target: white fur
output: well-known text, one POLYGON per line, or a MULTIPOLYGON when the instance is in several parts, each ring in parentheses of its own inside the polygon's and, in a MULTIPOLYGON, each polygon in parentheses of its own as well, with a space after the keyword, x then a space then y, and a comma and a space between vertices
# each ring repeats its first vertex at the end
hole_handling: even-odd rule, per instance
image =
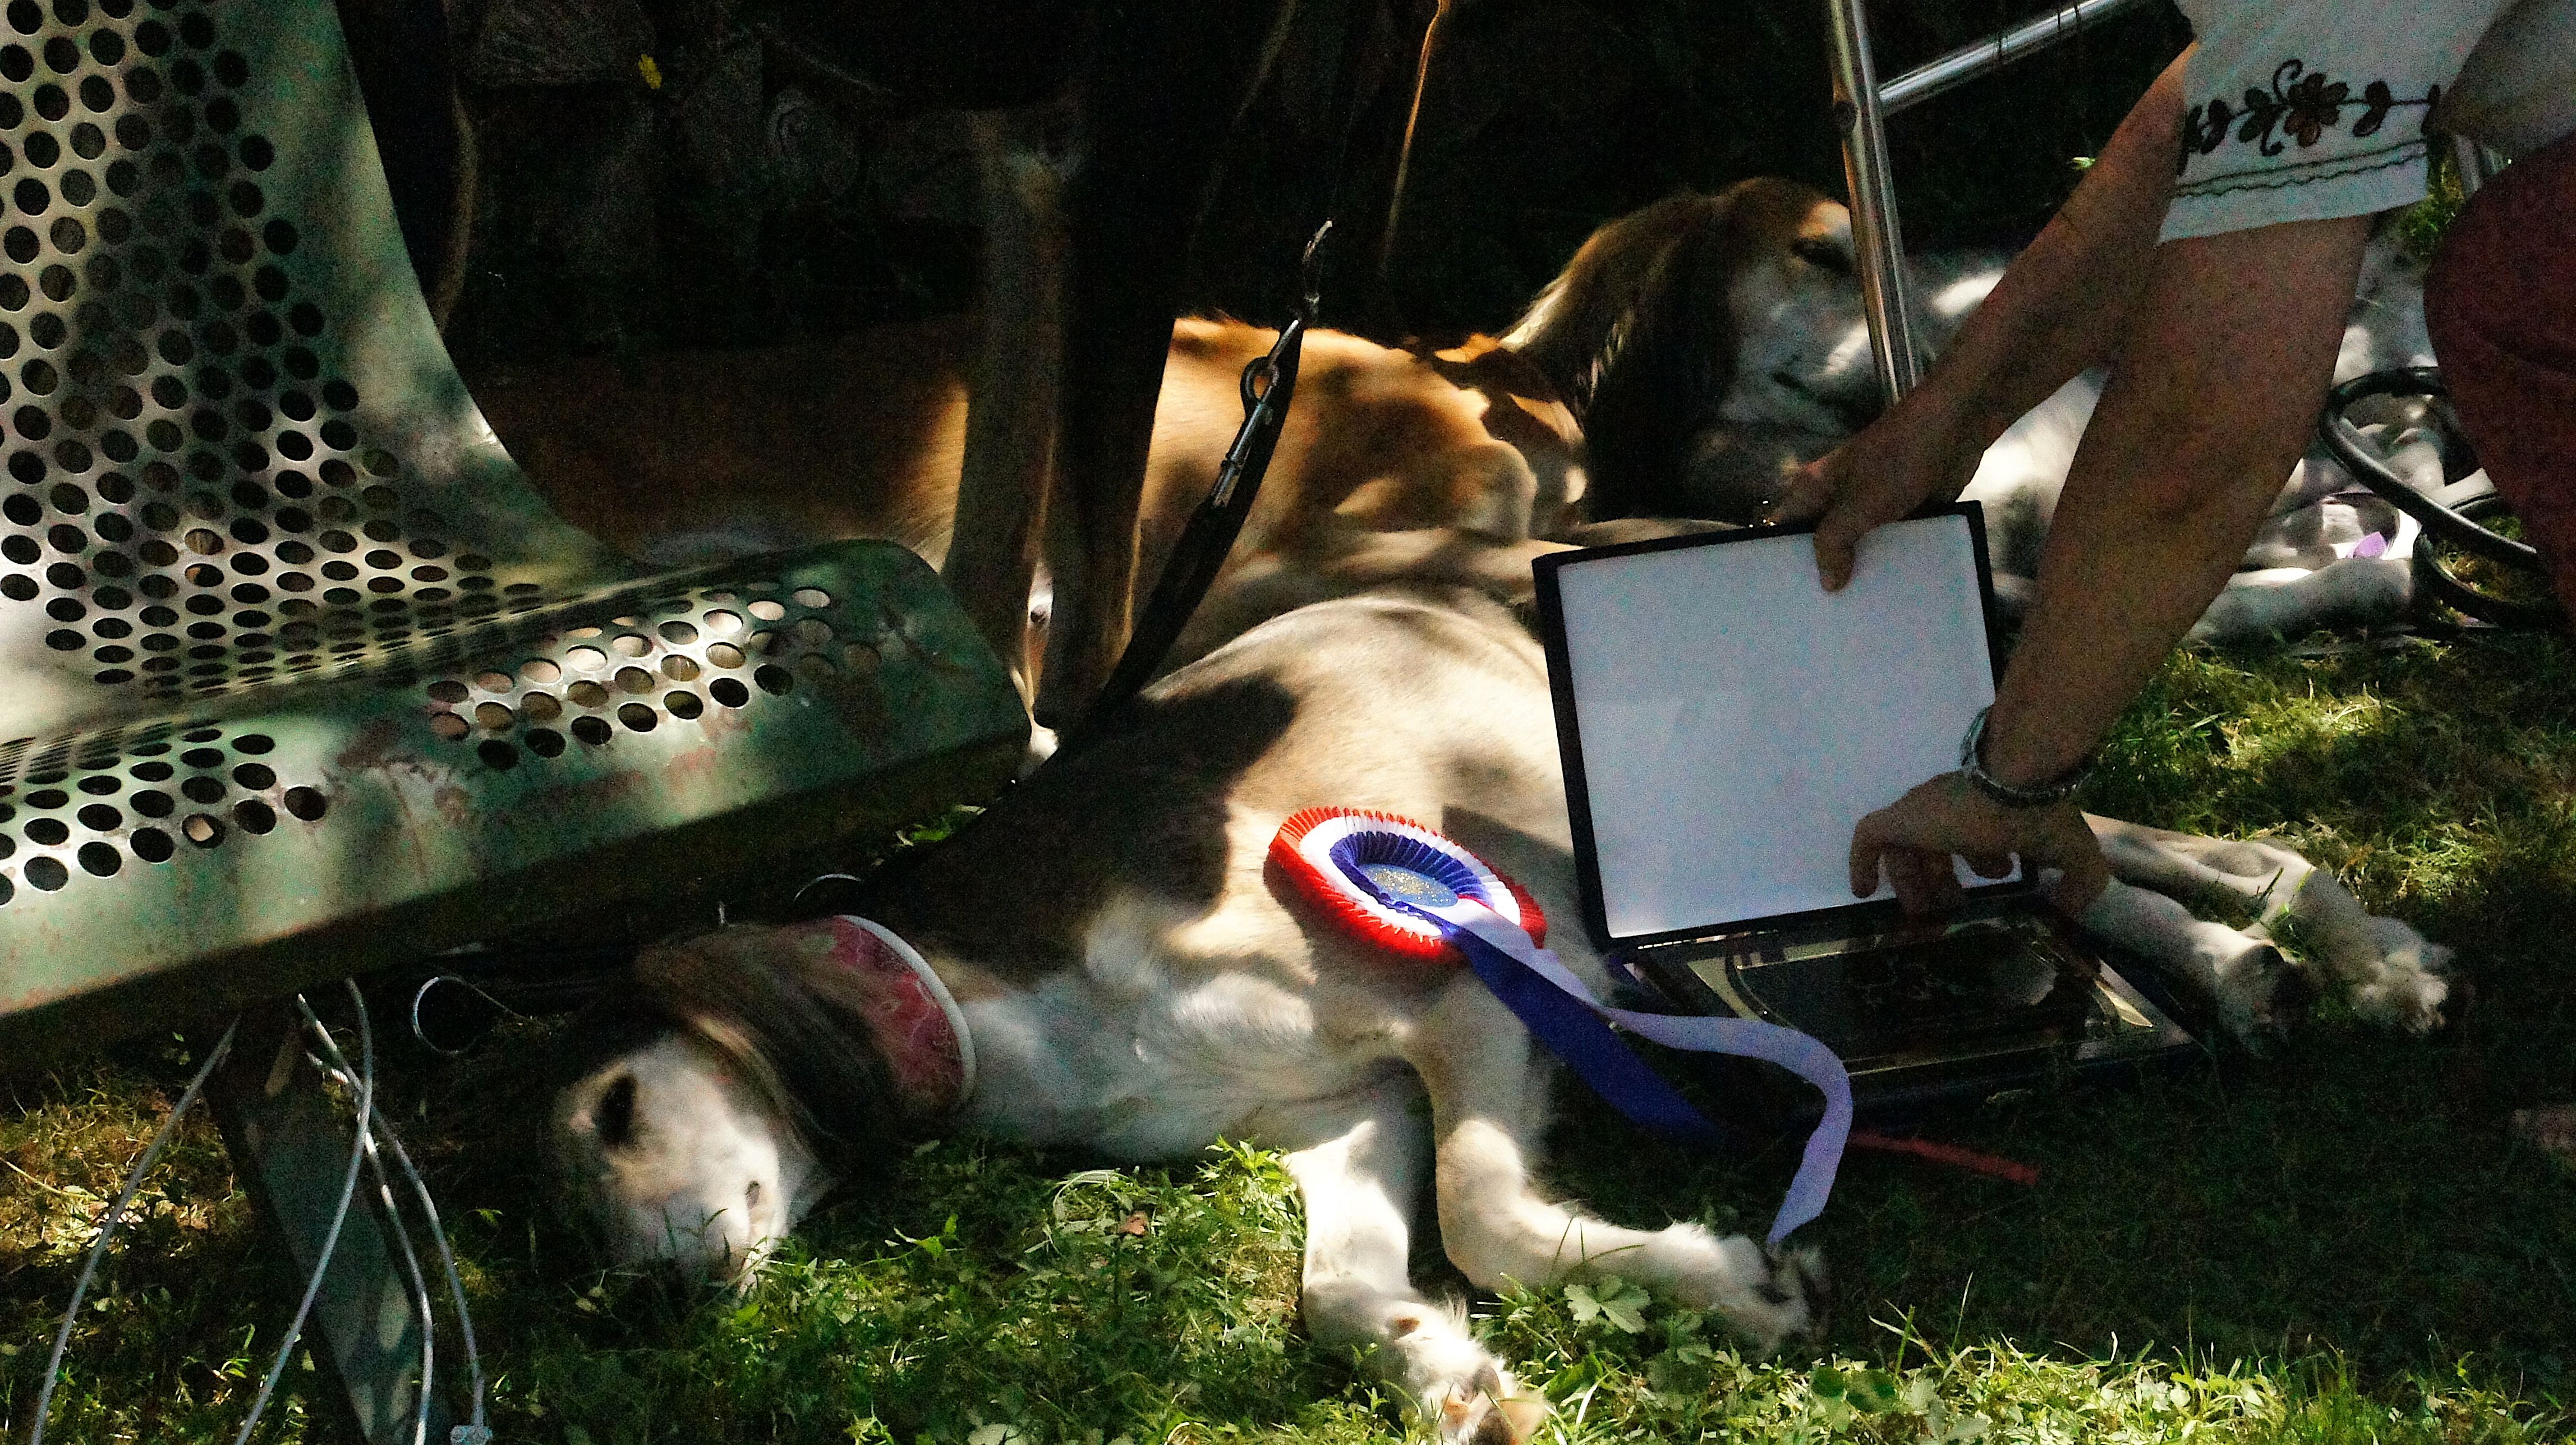
MULTIPOLYGON (((1727 292, 1737 334, 1731 386, 1718 411, 1724 421, 1823 435, 1847 432, 1856 416, 1874 407, 1878 392, 1874 358, 1865 325, 1856 330, 1848 323, 1858 314, 1859 290, 1847 269, 1773 263, 1751 265, 1738 274, 1727 292)), ((1853 246, 1847 213, 1836 207, 1822 233, 1807 242, 1848 258, 1853 246)))
POLYGON ((2248 1041, 2286 1025, 2277 997, 2285 968, 2298 971, 2312 991, 2341 990, 2361 1018, 2419 1034, 2441 1025, 2451 950, 2428 941, 2402 921, 2371 915, 2333 875, 2276 842, 2205 839, 2102 818, 2090 820, 2114 872, 2133 887, 2115 883, 2084 921, 2150 955, 2217 1002, 2232 1032, 2248 1041), (2244 930, 2188 921, 2175 897, 2205 896, 2221 890, 2257 907, 2257 918, 2244 930), (2292 957, 2285 960, 2274 943, 2290 944, 2292 957), (2140 926, 2160 914, 2168 927, 2140 926))
MULTIPOLYGON (((1787 278, 1775 267, 1755 267, 1737 285, 1734 308, 1740 325, 1736 376, 1720 415, 1744 436, 1778 440, 1777 455, 1756 446, 1750 466, 1772 473, 1823 454, 1855 428, 1843 419, 1878 390, 1857 285, 1811 267, 1787 278)), ((2246 565, 2191 633, 2195 640, 2220 641, 2298 633, 2325 624, 2383 621, 2403 616, 2414 598, 2409 558, 2417 529, 2390 516, 2381 529, 2389 544, 2377 559, 2311 552, 2292 558, 2280 556, 2275 535, 2302 530, 2322 534, 2351 524, 2352 508, 2331 498, 2359 484, 2319 450, 2295 469, 2246 565)), ((2101 373, 2087 371, 2027 413, 1989 449, 1961 497, 1983 507, 1999 587, 2008 607, 2028 596, 2057 499, 2104 383, 2101 373)), ((2433 358, 2422 316, 2422 266, 2401 251, 2385 227, 2369 244, 2334 375, 2337 382, 2382 369, 2430 364, 2433 358)), ((1916 331, 1928 349, 1938 350, 1999 281, 2009 258, 1988 252, 1919 257, 1910 263, 1916 331)), ((1699 483, 1718 515, 1767 499, 1776 488, 1733 474, 1699 483)), ((2399 468, 2420 474, 2429 444, 2420 429, 2387 427, 2373 437, 2393 452, 2410 447, 2399 468)), ((1742 453, 1742 437, 1730 448, 1712 439, 1703 452, 1742 453)), ((2442 484, 2437 458, 2426 487, 2442 484)), ((1834 238, 1848 248, 1847 227, 1834 238)))
POLYGON ((625 1057, 619 1070, 597 1073, 565 1092, 555 1105, 554 1133, 571 1151, 569 1171, 589 1207, 599 1213, 620 1260, 673 1259, 698 1276, 727 1277, 745 1272, 819 1200, 831 1181, 797 1131, 782 1126, 758 1094, 740 1081, 719 1053, 705 1042, 673 1033, 625 1057), (617 1089, 631 1089, 631 1104, 619 1110, 632 1119, 633 1144, 617 1147, 603 1138, 603 1105, 617 1089))

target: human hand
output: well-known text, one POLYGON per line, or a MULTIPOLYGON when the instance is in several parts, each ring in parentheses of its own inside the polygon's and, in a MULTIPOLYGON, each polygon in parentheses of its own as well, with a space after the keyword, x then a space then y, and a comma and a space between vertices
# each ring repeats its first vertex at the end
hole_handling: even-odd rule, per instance
POLYGON ((1784 523, 1817 522, 1814 540, 1820 578, 1827 592, 1840 591, 1850 580, 1858 543, 1869 530, 1911 514, 1928 502, 1953 500, 1973 477, 1985 449, 1948 409, 1923 399, 1920 391, 1833 451, 1792 475, 1782 500, 1767 520, 1784 523))
POLYGON ((1916 916, 1955 907, 1963 895, 1950 859, 1959 856, 1979 877, 2000 878, 2009 873, 2014 856, 2030 875, 2047 868, 2061 874, 2048 891, 2053 902, 2070 917, 2082 914, 2110 879, 2107 864, 2081 811, 2070 801, 2034 808, 2006 808, 1972 787, 1963 773, 1952 772, 1915 786, 1893 805, 1865 816, 1855 828, 1850 855, 1850 884, 1856 898, 1875 892, 1883 871, 1906 913, 1916 916))

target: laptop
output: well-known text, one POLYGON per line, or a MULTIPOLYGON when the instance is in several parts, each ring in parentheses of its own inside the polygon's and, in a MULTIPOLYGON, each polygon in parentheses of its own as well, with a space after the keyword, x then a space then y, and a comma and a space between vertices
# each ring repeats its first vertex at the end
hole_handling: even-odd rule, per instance
POLYGON ((1906 920, 1884 882, 1870 899, 1852 897, 1847 857, 1853 825, 1922 780, 1956 767, 1959 738, 1993 696, 1998 673, 1992 594, 1980 511, 1963 504, 1872 531, 1850 585, 1838 595, 1821 590, 1809 528, 1760 528, 1551 554, 1536 562, 1539 599, 1587 933, 1613 969, 1676 1011, 1758 1018, 1809 1032, 1844 1058, 1864 1117, 1981 1098, 2055 1077, 2178 1062, 2200 1052, 2169 1006, 2137 988, 2023 876, 1983 881, 1960 867, 1965 906, 1935 920, 1906 920))

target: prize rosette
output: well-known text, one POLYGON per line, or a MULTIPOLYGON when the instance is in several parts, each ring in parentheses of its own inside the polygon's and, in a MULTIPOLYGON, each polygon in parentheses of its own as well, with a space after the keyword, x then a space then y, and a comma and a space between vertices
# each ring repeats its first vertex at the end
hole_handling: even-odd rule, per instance
POLYGON ((1534 946, 1544 945, 1546 921, 1536 901, 1519 885, 1447 838, 1407 819, 1374 811, 1343 808, 1312 808, 1289 817, 1273 840, 1270 855, 1297 892, 1333 923, 1392 956, 1424 964, 1464 962, 1439 925, 1398 902, 1445 908, 1463 899, 1478 903, 1527 934, 1534 946))

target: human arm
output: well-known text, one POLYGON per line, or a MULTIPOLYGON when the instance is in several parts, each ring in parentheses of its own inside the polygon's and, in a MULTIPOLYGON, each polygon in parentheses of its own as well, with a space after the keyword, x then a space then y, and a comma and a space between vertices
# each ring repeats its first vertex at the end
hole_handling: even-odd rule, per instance
POLYGON ((1817 519, 1816 554, 1826 590, 1839 591, 1849 580, 1857 542, 1868 530, 1912 512, 1929 499, 1955 497, 1973 476, 1982 453, 2023 414, 2109 350, 2150 270, 2180 147, 2186 50, 2142 95, 2055 218, 2013 264, 1915 390, 1851 440, 1794 476, 1775 518, 1789 522, 1817 519))
MULTIPOLYGON (((2367 216, 2291 223, 2169 243, 2159 248, 2113 358, 2113 376, 2073 463, 2042 558, 2038 594, 1987 720, 1982 755, 1987 772, 2009 787, 2034 787, 2077 768, 2232 573, 2315 422, 2329 382, 2369 227, 2367 216)), ((2011 810, 1945 774, 1861 822, 1851 859, 1856 891, 1873 890, 1881 867, 1912 910, 1944 903, 1949 854, 1990 861, 2018 853, 2025 867, 2065 869, 2058 901, 2073 912, 2089 904, 2105 873, 2073 804, 2011 810)))

